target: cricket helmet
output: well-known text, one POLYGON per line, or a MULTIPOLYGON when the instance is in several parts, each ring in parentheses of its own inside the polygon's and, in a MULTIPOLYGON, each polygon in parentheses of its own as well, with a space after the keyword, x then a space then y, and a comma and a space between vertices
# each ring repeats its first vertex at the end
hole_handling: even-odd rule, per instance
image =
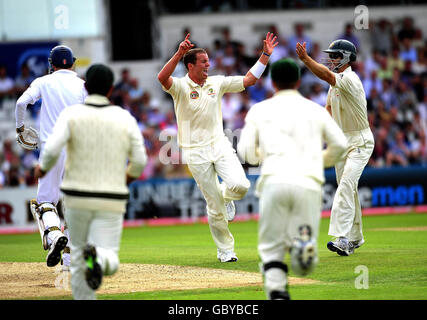
POLYGON ((357 51, 355 45, 351 42, 347 40, 343 39, 339 39, 334 41, 330 44, 329 48, 322 51, 329 54, 329 58, 325 61, 328 66, 333 72, 337 72, 342 66, 350 62, 356 61, 356 57, 357 51), (341 58, 341 61, 336 59, 341 58), (334 63, 338 62, 338 64, 334 63))

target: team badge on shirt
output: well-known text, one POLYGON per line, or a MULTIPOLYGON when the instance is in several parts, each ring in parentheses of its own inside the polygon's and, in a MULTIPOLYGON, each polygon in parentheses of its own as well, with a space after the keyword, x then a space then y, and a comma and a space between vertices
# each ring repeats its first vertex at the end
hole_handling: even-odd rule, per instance
POLYGON ((208 93, 209 96, 212 96, 216 94, 213 88, 209 88, 208 93))
POLYGON ((190 93, 190 97, 191 99, 195 99, 199 98, 199 93, 197 91, 193 91, 190 93))

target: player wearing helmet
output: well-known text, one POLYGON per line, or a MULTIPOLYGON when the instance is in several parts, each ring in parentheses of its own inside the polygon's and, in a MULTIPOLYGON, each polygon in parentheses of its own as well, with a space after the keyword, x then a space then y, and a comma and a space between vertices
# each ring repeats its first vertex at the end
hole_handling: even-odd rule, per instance
MULTIPOLYGON (((25 146, 25 138, 23 134, 26 130, 24 123, 27 104, 33 104, 41 98, 42 102, 40 113, 40 154, 43 154, 44 145, 54 126, 59 115, 65 107, 79 103, 83 103, 87 95, 83 80, 79 78, 75 72, 71 70, 76 59, 69 47, 60 45, 53 48, 48 59, 50 66, 50 74, 35 79, 30 86, 20 97, 17 101, 15 109, 17 137, 21 146, 25 146)), ((46 258, 48 268, 58 264, 61 259, 61 252, 65 250, 62 256, 64 263, 64 270, 69 269, 70 260, 68 230, 64 230, 65 236, 61 231, 57 207, 60 197, 60 191, 59 187, 62 180, 66 155, 64 150, 60 155, 56 165, 47 175, 38 180, 37 198, 32 200, 30 204, 30 209, 39 226, 44 249, 49 251, 46 258)))
POLYGON ((305 44, 297 43, 296 51, 300 59, 313 74, 330 84, 326 108, 345 134, 349 146, 344 159, 335 165, 336 176, 338 187, 332 205, 329 234, 336 238, 327 244, 328 249, 346 257, 351 254, 365 242, 362 231, 362 215, 357 188, 360 177, 373 151, 374 145, 374 139, 368 123, 366 97, 363 86, 358 76, 349 65, 356 60, 356 48, 350 41, 339 39, 332 42, 327 50, 322 50, 330 56, 326 61, 327 67, 315 61, 307 54, 305 44))

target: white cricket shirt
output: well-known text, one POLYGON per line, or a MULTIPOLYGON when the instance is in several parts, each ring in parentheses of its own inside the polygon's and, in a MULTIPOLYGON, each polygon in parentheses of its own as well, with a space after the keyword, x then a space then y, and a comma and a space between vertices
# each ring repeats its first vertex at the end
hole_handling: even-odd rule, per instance
POLYGON ((279 181, 298 185, 312 189, 319 190, 324 182, 324 167, 333 166, 340 158, 346 150, 347 146, 346 139, 342 131, 331 117, 325 108, 303 97, 295 90, 283 90, 278 92, 271 98, 256 104, 248 111, 238 145, 238 152, 241 157, 252 164, 262 163, 261 176, 276 176, 279 181), (323 150, 324 141, 328 146, 327 150, 323 150))
POLYGON ((16 127, 19 128, 24 124, 25 112, 28 103, 32 104, 41 98, 42 102, 40 113, 40 139, 41 143, 45 142, 51 133, 56 121, 63 109, 71 105, 83 103, 87 95, 87 91, 84 87, 84 80, 80 79, 74 71, 64 69, 60 69, 51 74, 40 77, 34 80, 29 87, 18 100, 16 108, 16 127))
POLYGON ((352 131, 360 131, 369 128, 369 124, 367 114, 367 105, 365 92, 362 83, 356 73, 349 67, 340 73, 334 73, 336 80, 335 86, 330 86, 327 99, 327 104, 331 106, 332 117, 343 131, 345 133, 352 131))
POLYGON ((199 147, 209 145, 224 135, 221 105, 222 96, 227 92, 240 92, 244 90, 243 80, 244 76, 214 76, 208 77, 203 87, 191 80, 187 74, 185 77, 179 78, 173 77, 173 83, 168 91, 162 86, 163 90, 171 95, 174 101, 174 106, 178 127, 178 142, 181 147, 199 147))

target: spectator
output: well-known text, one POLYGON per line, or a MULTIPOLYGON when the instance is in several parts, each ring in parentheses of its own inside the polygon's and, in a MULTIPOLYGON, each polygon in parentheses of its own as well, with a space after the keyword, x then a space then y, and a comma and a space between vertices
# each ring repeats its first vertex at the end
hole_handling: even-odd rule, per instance
POLYGON ((371 55, 366 59, 364 64, 365 68, 365 74, 368 75, 374 70, 376 71, 380 68, 380 64, 382 56, 378 50, 374 49, 373 48, 371 55))
POLYGON ((325 106, 326 105, 327 97, 327 91, 325 91, 320 83, 315 83, 312 85, 310 99, 311 100, 321 105, 321 106, 325 106))
POLYGON ((376 70, 372 70, 369 76, 362 81, 364 89, 366 94, 366 98, 369 99, 371 95, 372 89, 376 89, 376 93, 381 92, 382 88, 382 81, 377 76, 377 72, 376 70))
POLYGON ((114 90, 124 91, 128 91, 127 92, 131 89, 131 83, 130 72, 128 68, 123 68, 121 72, 121 78, 119 82, 115 85, 114 90))
POLYGON ((236 59, 233 46, 231 44, 227 44, 229 45, 226 45, 224 51, 224 55, 222 58, 222 62, 221 67, 222 65, 222 70, 225 74, 227 76, 235 75, 237 70, 236 69, 236 59))
POLYGON ((391 72, 396 68, 400 71, 402 71, 404 68, 404 62, 401 57, 400 54, 400 50, 398 46, 394 46, 392 49, 391 56, 390 56, 386 59, 388 60, 387 65, 389 69, 391 72))
POLYGON ((384 104, 385 109, 388 110, 390 109, 392 105, 397 103, 395 91, 393 89, 391 80, 387 79, 383 79, 382 84, 382 90, 380 94, 380 97, 384 104))
POLYGON ((286 40, 284 37, 280 36, 280 33, 275 25, 271 25, 269 29, 270 29, 270 32, 278 36, 277 40, 279 44, 278 44, 270 57, 270 60, 269 60, 271 64, 280 59, 283 58, 287 57, 289 54, 288 45, 286 40))
POLYGON ((404 81, 400 81, 396 90, 396 97, 399 109, 399 111, 403 117, 404 121, 412 121, 414 112, 416 111, 417 101, 416 96, 414 92, 404 81))
POLYGON ((268 94, 268 91, 264 84, 266 78, 262 77, 256 82, 256 84, 252 86, 247 88, 247 90, 249 93, 250 99, 254 101, 256 103, 262 101, 266 99, 268 94))
POLYGON ((323 54, 321 50, 320 44, 318 42, 314 42, 312 48, 312 52, 311 50, 310 56, 316 61, 320 61, 322 57, 323 54))
POLYGON ((412 61, 410 60, 406 60, 404 63, 404 68, 401 73, 401 80, 403 81, 413 88, 414 88, 414 81, 416 77, 416 74, 413 72, 412 67, 412 61))
POLYGON ((167 119, 165 115, 160 109, 160 103, 161 102, 156 99, 150 99, 150 102, 148 112, 148 125, 157 127, 163 122, 167 119))
POLYGON ((2 108, 3 104, 3 100, 6 98, 12 98, 14 94, 14 82, 12 78, 8 77, 7 73, 7 69, 6 66, 4 66, 0 65, 0 109, 2 108))
POLYGON ((295 51, 296 45, 298 42, 302 43, 306 42, 306 48, 307 52, 312 52, 312 40, 309 36, 305 35, 305 28, 303 24, 301 23, 296 23, 294 26, 294 35, 291 36, 288 41, 289 45, 289 49, 288 47, 289 53, 293 56, 295 56, 295 51))
POLYGON ((236 54, 240 45, 240 42, 238 41, 232 40, 231 35, 231 31, 228 27, 224 27, 226 28, 223 28, 222 33, 221 47, 224 49, 229 46, 231 46, 233 50, 233 53, 236 54))
POLYGON ((422 33, 420 29, 418 29, 414 26, 414 22, 412 18, 410 17, 405 17, 403 20, 402 27, 398 33, 397 37, 400 42, 403 42, 405 38, 406 39, 412 40, 421 39, 422 37, 422 33))
POLYGON ((395 139, 391 142, 389 151, 387 152, 386 159, 386 165, 389 167, 396 164, 404 166, 408 165, 409 159, 411 153, 409 144, 405 141, 405 137, 403 131, 397 131, 395 134, 395 139))
POLYGON ((139 86, 138 80, 135 78, 134 78, 130 80, 130 87, 128 92, 129 94, 130 101, 133 102, 140 103, 144 92, 142 88, 140 87, 139 86))
POLYGON ((16 97, 17 97, 21 96, 24 91, 29 87, 31 83, 35 78, 36 77, 32 76, 29 68, 27 64, 23 64, 21 67, 21 71, 20 75, 17 76, 15 80, 15 93, 16 97))
POLYGON ((380 66, 377 73, 378 79, 382 80, 387 79, 391 79, 393 75, 393 74, 392 70, 388 67, 388 60, 386 57, 382 57, 380 61, 380 66))
POLYGON ((379 52, 384 55, 389 55, 391 51, 391 47, 393 42, 393 37, 394 37, 392 24, 386 19, 383 18, 378 21, 373 23, 371 34, 371 41, 373 48, 379 52))
POLYGON ((411 39, 407 38, 404 38, 402 42, 402 49, 400 53, 400 57, 403 61, 407 61, 408 60, 414 63, 416 63, 418 60, 417 52, 416 48, 412 45, 411 39))
POLYGON ((369 165, 375 167, 382 167, 385 165, 386 161, 387 154, 389 150, 389 144, 387 140, 388 133, 386 128, 382 127, 379 127, 375 132, 375 145, 373 153, 369 161, 369 165))

